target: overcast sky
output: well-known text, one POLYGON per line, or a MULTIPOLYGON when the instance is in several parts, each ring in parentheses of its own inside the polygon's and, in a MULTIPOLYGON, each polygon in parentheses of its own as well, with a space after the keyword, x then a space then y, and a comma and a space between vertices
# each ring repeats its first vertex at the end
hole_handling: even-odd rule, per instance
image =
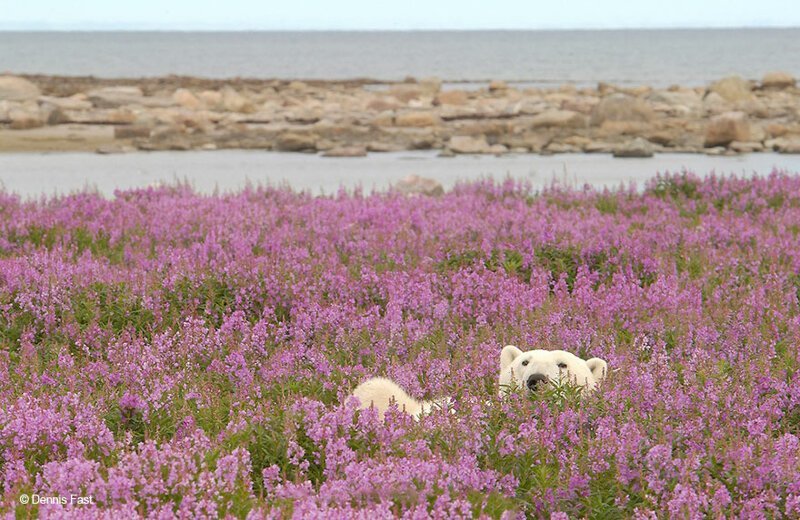
POLYGON ((463 29, 622 28, 683 27, 733 27, 800 26, 800 0, 560 0, 410 0, 386 2, 374 0, 155 0, 0 0, 0 29, 109 29, 242 30, 280 30, 463 29))

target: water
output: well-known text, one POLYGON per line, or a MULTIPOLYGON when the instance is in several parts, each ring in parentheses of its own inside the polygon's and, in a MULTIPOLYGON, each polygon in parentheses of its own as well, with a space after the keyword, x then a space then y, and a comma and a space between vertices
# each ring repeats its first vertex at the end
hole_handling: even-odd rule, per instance
POLYGON ((172 74, 220 78, 233 77, 324 79, 365 78, 396 81, 410 75, 417 77, 437 76, 446 80, 480 82, 496 78, 525 84, 553 86, 564 83, 593 86, 598 80, 618 84, 680 85, 698 86, 727 75, 738 74, 755 80, 772 70, 784 70, 800 77, 800 28, 785 29, 719 29, 568 31, 425 31, 403 32, 0 32, 0 71, 109 77, 158 76, 172 74))
POLYGON ((42 195, 65 194, 89 188, 111 197, 116 189, 128 189, 166 182, 187 181, 200 193, 237 191, 249 184, 286 185, 296 190, 307 190, 314 194, 333 194, 341 187, 384 190, 411 173, 439 180, 447 190, 458 182, 490 177, 499 180, 509 177, 528 181, 538 189, 555 182, 569 186, 617 187, 633 183, 638 187, 658 173, 679 172, 686 168, 700 175, 712 173, 746 176, 769 173, 774 168, 792 173, 800 173, 800 155, 754 154, 730 157, 711 157, 702 155, 660 154, 650 159, 616 159, 604 154, 510 155, 500 157, 462 156, 446 159, 429 152, 407 152, 371 154, 366 158, 326 158, 314 155, 251 151, 226 150, 209 152, 165 152, 106 155, 75 153, 32 154, 28 153, 0 154, 0 184, 8 191, 30 198, 42 195))

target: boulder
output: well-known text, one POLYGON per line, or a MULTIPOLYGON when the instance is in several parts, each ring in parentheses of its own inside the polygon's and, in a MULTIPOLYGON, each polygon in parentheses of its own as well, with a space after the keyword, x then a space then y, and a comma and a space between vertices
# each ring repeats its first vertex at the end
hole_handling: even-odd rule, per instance
POLYGON ((111 86, 90 90, 87 94, 89 100, 95 107, 103 109, 112 109, 127 105, 142 105, 144 101, 144 95, 142 91, 139 87, 131 86, 111 86))
POLYGON ((532 117, 530 124, 532 128, 550 127, 565 128, 582 128, 586 127, 586 117, 579 113, 567 110, 548 110, 532 117))
POLYGON ((469 101, 469 96, 465 91, 459 90, 451 90, 449 91, 440 92, 435 99, 435 103, 438 105, 444 105, 465 106, 469 101))
POLYGON ((179 88, 173 94, 172 98, 178 105, 191 110, 196 110, 202 108, 203 104, 189 89, 179 88))
POLYGON ((19 101, 34 100, 41 95, 39 88, 31 82, 21 77, 4 75, 6 76, 0 76, 0 101, 4 100, 13 101, 19 101))
POLYGON ((10 121, 10 128, 16 130, 30 129, 44 126, 46 120, 36 108, 26 106, 14 107, 9 111, 7 116, 10 121))
POLYGON ((764 150, 764 146, 761 142, 755 141, 742 142, 738 141, 733 141, 727 146, 731 149, 739 153, 746 153, 759 152, 764 150))
POLYGON ((285 132, 279 136, 275 142, 275 149, 280 151, 303 152, 316 152, 316 142, 314 136, 292 132, 285 132))
POLYGON ((761 87, 764 89, 783 89, 793 87, 796 85, 796 78, 787 72, 776 71, 774 72, 770 72, 764 75, 761 82, 761 87))
POLYGON ((372 99, 367 103, 366 108, 371 111, 380 112, 395 110, 404 106, 403 104, 399 102, 396 98, 388 96, 382 96, 380 97, 376 97, 372 99))
POLYGON ((621 146, 614 149, 613 156, 617 158, 648 158, 654 156, 654 146, 648 140, 638 137, 621 146))
POLYGON ((84 124, 114 125, 121 124, 131 124, 137 121, 137 116, 131 111, 126 109, 100 110, 94 109, 89 111, 63 110, 66 122, 84 124))
POLYGON ((395 125, 401 127, 413 127, 417 128, 435 126, 441 123, 441 119, 434 113, 425 111, 413 111, 411 112, 406 112, 396 115, 394 121, 395 125))
POLYGON ((750 140, 750 125, 745 114, 740 112, 728 112, 711 119, 706 128, 704 142, 704 147, 708 148, 719 146, 726 146, 735 141, 745 142, 750 140))
POLYGON ((372 141, 367 146, 367 150, 371 152, 395 152, 402 151, 404 148, 396 144, 383 142, 379 141, 372 141))
POLYGON ((418 194, 430 196, 441 196, 444 192, 443 186, 437 181, 433 179, 421 177, 418 175, 412 174, 399 181, 394 187, 403 194, 418 194))
POLYGON ((508 89, 508 85, 505 81, 501 80, 492 80, 488 86, 488 90, 491 92, 504 91, 508 89))
POLYGON ((646 122, 653 120, 655 115, 651 106, 642 99, 624 94, 616 93, 601 99, 599 103, 595 106, 591 113, 590 122, 591 126, 600 126, 607 121, 623 121, 646 122))
POLYGON ((93 107, 92 103, 87 100, 85 95, 77 94, 70 97, 39 96, 38 101, 41 105, 50 104, 62 110, 89 110, 93 107))
POLYGON ((343 147, 335 147, 327 151, 323 155, 323 157, 364 157, 368 154, 365 148, 360 146, 345 146, 343 147))
POLYGON ((479 137, 463 136, 453 136, 449 141, 447 146, 450 151, 461 154, 482 154, 491 152, 491 148, 489 144, 483 136, 479 137))
POLYGON ((425 93, 431 95, 435 95, 440 92, 442 84, 442 79, 437 77, 429 77, 418 80, 418 84, 419 88, 425 93))
POLYGON ((750 82, 738 76, 731 76, 717 81, 711 84, 707 93, 716 93, 728 102, 734 103, 751 100, 753 97, 750 82))
POLYGON ((781 137, 774 139, 767 140, 764 144, 767 149, 773 150, 782 153, 800 154, 800 136, 793 136, 789 137, 781 137))
POLYGON ((211 109, 217 110, 217 109, 221 108, 223 96, 220 92, 209 90, 201 92, 197 97, 203 102, 211 109))
POLYGON ((230 86, 225 86, 221 92, 221 107, 226 111, 242 113, 250 113, 255 112, 255 107, 251 101, 246 97, 242 95, 230 86))

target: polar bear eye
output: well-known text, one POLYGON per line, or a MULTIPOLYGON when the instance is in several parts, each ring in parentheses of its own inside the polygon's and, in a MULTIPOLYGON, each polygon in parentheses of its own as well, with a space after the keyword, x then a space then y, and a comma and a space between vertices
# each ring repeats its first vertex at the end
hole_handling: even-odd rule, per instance
POLYGON ((565 369, 567 368, 567 364, 563 362, 561 362, 557 365, 559 369, 565 369))
POLYGON ((527 366, 529 362, 528 360, 525 360, 521 362, 522 367, 523 366, 527 366))

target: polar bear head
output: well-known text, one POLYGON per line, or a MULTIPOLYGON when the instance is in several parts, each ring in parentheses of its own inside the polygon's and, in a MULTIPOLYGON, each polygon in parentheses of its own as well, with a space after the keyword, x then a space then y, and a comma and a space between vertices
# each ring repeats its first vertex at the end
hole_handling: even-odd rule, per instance
POLYGON ((503 348, 500 357, 500 373, 499 382, 501 395, 507 392, 511 387, 515 387, 522 391, 534 391, 548 384, 556 382, 571 382, 589 390, 594 389, 595 385, 605 377, 607 369, 607 362, 599 358, 592 358, 586 361, 569 352, 558 350, 549 351, 541 350, 533 350, 524 352, 515 346, 509 345, 503 348))

